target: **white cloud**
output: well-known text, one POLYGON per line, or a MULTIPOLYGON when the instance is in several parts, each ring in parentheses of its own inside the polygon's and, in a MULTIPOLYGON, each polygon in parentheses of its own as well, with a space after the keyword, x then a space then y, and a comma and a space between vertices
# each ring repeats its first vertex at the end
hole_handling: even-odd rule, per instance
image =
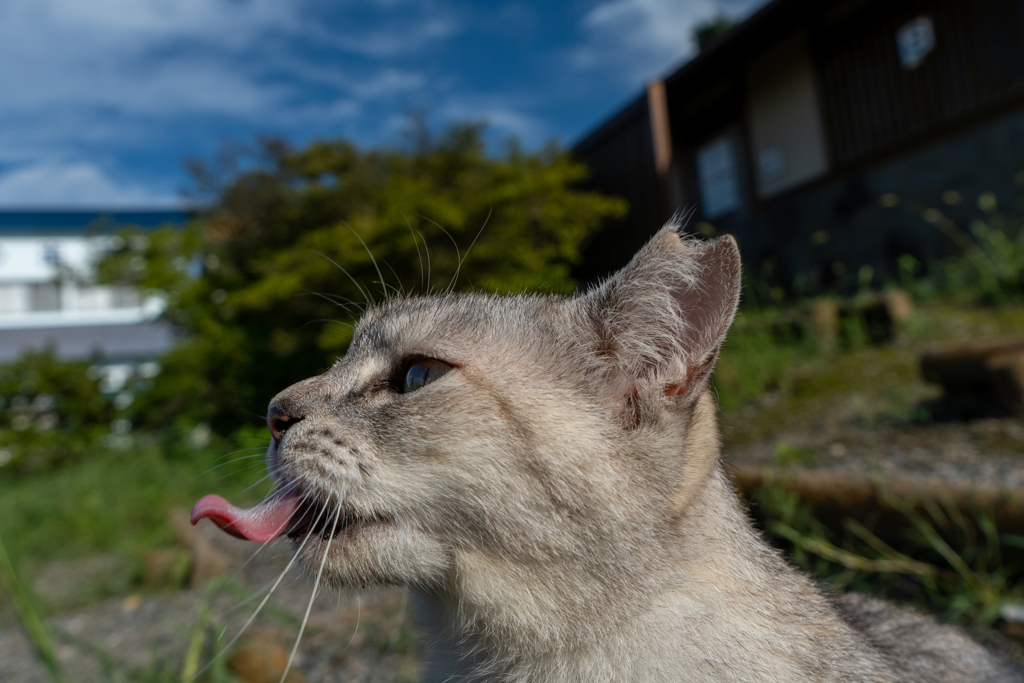
POLYGON ((376 75, 352 86, 351 91, 358 98, 364 100, 381 98, 420 89, 424 85, 425 79, 423 75, 417 73, 388 68, 376 75))
POLYGON ((64 163, 43 163, 22 167, 0 175, 0 205, 7 207, 34 207, 47 206, 117 208, 142 207, 160 207, 177 208, 182 205, 181 199, 171 193, 158 191, 135 184, 116 181, 96 166, 82 162, 64 163))
MULTIPOLYGON (((0 83, 4 92, 0 112, 30 111, 45 107, 106 107, 121 112, 150 115, 215 114, 264 121, 292 106, 304 80, 323 65, 313 55, 302 55, 298 45, 380 58, 411 54, 457 33, 457 22, 443 15, 422 17, 425 8, 409 8, 383 28, 355 26, 338 21, 326 23, 313 12, 302 10, 305 3, 266 0, 8 0, 0 4, 0 83)), ((361 84, 367 97, 384 96, 419 86, 422 77, 385 69, 381 83, 361 84)), ((333 86, 360 97, 351 87, 360 85, 355 74, 344 74, 333 86)))
POLYGON ((294 23, 290 17, 273 7, 288 4, 257 0, 244 3, 194 0, 110 0, 83 2, 76 0, 10 0, 0 7, 0 79, 5 95, 1 108, 7 111, 30 111, 45 107, 107 107, 123 113, 212 112, 235 114, 265 107, 280 96, 274 89, 256 81, 247 69, 232 66, 222 53, 255 43, 269 32, 294 23), (193 49, 186 55, 164 52, 185 41, 206 49, 193 49))
POLYGON ((384 58, 417 52, 429 45, 454 35, 460 30, 459 24, 452 18, 436 17, 418 21, 404 21, 383 29, 369 32, 315 30, 311 26, 312 34, 326 43, 350 52, 371 57, 384 58))
POLYGON ((610 69, 626 81, 639 82, 661 75, 668 67, 695 53, 691 38, 692 29, 699 21, 712 17, 725 11, 731 16, 744 15, 753 8, 764 4, 765 0, 733 0, 726 3, 721 0, 607 0, 594 6, 583 18, 581 25, 586 41, 574 51, 573 62, 577 67, 610 69))
POLYGON ((88 3, 77 0, 6 0, 1 16, 9 26, 24 20, 37 26, 48 25, 82 38, 105 41, 116 35, 133 43, 171 36, 215 39, 227 45, 248 41, 252 36, 270 28, 295 28, 298 24, 296 10, 298 4, 273 0, 248 0, 241 2, 230 0, 94 0, 88 3))
POLYGON ((247 136, 263 131, 292 130, 300 137, 339 131, 341 121, 350 126, 370 102, 386 106, 427 85, 424 74, 388 63, 396 55, 407 57, 449 38, 459 30, 458 21, 442 8, 434 12, 430 0, 374 0, 381 8, 401 4, 388 14, 374 14, 373 5, 336 4, 333 0, 1 0, 0 11, 0 165, 15 169, 0 177, 0 204, 177 204, 173 194, 114 179, 127 176, 111 166, 84 163, 99 149, 106 159, 152 151, 166 164, 168 144, 187 139, 194 144, 181 150, 172 162, 176 169, 181 157, 209 152, 231 129, 247 136), (343 20, 350 15, 362 17, 357 25, 343 20))

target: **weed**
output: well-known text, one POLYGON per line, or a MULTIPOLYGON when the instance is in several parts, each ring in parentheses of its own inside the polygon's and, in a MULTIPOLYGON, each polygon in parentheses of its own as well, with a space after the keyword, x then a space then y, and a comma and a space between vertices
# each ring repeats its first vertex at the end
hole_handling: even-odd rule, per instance
MULTIPOLYGON (((172 545, 176 538, 165 517, 170 506, 190 506, 198 497, 214 488, 243 490, 254 476, 263 476, 262 467, 247 470, 229 467, 209 469, 209 452, 200 452, 193 458, 168 460, 157 444, 142 444, 127 452, 106 451, 95 454, 89 460, 46 473, 0 478, 0 529, 12 550, 24 558, 38 561, 103 553, 115 553, 137 559, 150 549, 172 545)), ((261 496, 262 490, 247 493, 255 499, 261 496)), ((248 460, 262 465, 262 459, 248 460)))
POLYGON ((866 525, 849 518, 842 520, 842 529, 831 528, 817 518, 809 504, 776 484, 763 487, 755 497, 754 511, 769 540, 787 553, 793 563, 837 589, 850 588, 892 599, 909 601, 948 620, 981 627, 992 626, 1005 606, 1018 604, 1024 594, 1023 537, 999 534, 991 515, 979 510, 966 514, 957 507, 927 500, 900 499, 885 493, 880 502, 898 514, 900 523, 888 522, 885 535, 899 540, 899 550, 866 525))
POLYGON ((53 683, 63 683, 67 680, 57 657, 53 642, 45 625, 38 604, 27 584, 19 578, 13 563, 0 536, 0 585, 9 596, 14 606, 18 619, 39 659, 47 670, 53 683))
POLYGON ((816 463, 816 457, 812 450, 806 449, 795 448, 785 442, 778 442, 775 449, 774 457, 777 466, 782 467, 805 464, 812 465, 816 463))

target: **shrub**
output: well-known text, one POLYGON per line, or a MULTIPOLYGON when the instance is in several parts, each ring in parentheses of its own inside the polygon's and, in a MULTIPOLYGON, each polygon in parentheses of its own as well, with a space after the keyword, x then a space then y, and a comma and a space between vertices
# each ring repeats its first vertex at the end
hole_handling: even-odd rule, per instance
POLYGON ((105 395, 100 388, 100 378, 87 363, 58 361, 51 350, 27 353, 15 362, 0 368, 0 467, 6 472, 24 472, 46 470, 81 457, 98 444, 111 429, 111 424, 124 413, 116 408, 114 397, 105 395))
POLYGON ((201 167, 198 176, 212 192, 212 203, 188 229, 125 234, 119 247, 99 265, 102 279, 160 291, 168 298, 167 316, 187 332, 188 338, 161 361, 164 371, 135 409, 143 424, 165 426, 180 420, 210 423, 218 433, 227 434, 257 417, 274 394, 298 380, 325 371, 350 343, 353 321, 364 306, 395 293, 473 288, 499 292, 534 290, 564 291, 572 286, 568 270, 579 258, 579 245, 603 218, 623 214, 625 202, 574 188, 586 169, 553 147, 529 154, 512 144, 502 156, 486 153, 481 127, 462 125, 437 136, 421 134, 408 150, 361 150, 346 141, 317 142, 297 151, 281 143, 264 143, 261 155, 245 172, 231 171, 225 183, 201 167))

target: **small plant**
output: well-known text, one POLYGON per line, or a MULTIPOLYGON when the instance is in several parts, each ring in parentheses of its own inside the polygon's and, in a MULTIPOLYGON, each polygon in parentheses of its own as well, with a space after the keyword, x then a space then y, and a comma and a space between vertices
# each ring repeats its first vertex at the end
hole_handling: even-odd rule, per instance
POLYGON ((780 467, 785 467, 795 465, 811 465, 815 464, 817 460, 815 455, 812 450, 806 449, 796 448, 785 442, 778 442, 776 446, 774 455, 776 465, 780 467))
POLYGON ((84 457, 111 431, 111 424, 123 413, 115 405, 115 397, 103 393, 99 377, 91 373, 89 363, 64 362, 57 359, 51 349, 38 352, 29 352, 13 363, 0 367, 0 472, 36 472, 50 469, 84 457))
MULTIPOLYGON (((998 198, 995 193, 986 190, 977 197, 977 205, 981 213, 965 228, 947 216, 943 210, 926 206, 888 194, 882 197, 882 205, 892 209, 899 206, 939 229, 949 241, 954 253, 936 264, 922 264, 909 255, 901 256, 897 263, 898 277, 903 287, 920 299, 940 292, 957 299, 967 296, 980 303, 994 305, 1024 302, 1024 220, 1018 215, 1000 210, 998 198), (931 276, 924 276, 925 265, 930 266, 931 276)), ((959 192, 945 192, 947 203, 959 203, 963 197, 959 192)))
POLYGON ((887 521, 883 539, 878 530, 849 518, 841 520, 841 528, 827 525, 817 517, 809 503, 778 484, 765 486, 756 494, 754 510, 770 541, 785 551, 795 564, 838 589, 850 588, 897 600, 912 602, 949 620, 989 628, 998 618, 1005 605, 1016 605, 1024 595, 1024 566, 1021 555, 1024 538, 999 533, 991 516, 980 510, 967 515, 954 505, 925 500, 900 499, 888 493, 881 494, 880 505, 895 515, 899 522, 887 521))
POLYGON ((45 667, 53 683, 63 683, 68 680, 64 674, 56 654, 56 650, 38 607, 38 603, 28 585, 20 579, 1 537, 0 540, 0 586, 10 598, 20 623, 39 660, 45 667))

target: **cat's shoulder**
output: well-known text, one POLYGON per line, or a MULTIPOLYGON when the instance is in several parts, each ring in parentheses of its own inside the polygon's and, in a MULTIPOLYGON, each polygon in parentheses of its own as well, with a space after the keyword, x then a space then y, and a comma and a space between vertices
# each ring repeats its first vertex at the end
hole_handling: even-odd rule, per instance
POLYGON ((971 681, 1024 682, 1024 676, 1018 670, 1021 664, 1020 654, 1008 643, 1000 642, 981 644, 967 635, 963 630, 940 622, 932 616, 923 614, 911 608, 857 593, 853 592, 831 597, 835 607, 847 623, 856 630, 896 669, 906 675, 906 681, 963 682, 971 681))

